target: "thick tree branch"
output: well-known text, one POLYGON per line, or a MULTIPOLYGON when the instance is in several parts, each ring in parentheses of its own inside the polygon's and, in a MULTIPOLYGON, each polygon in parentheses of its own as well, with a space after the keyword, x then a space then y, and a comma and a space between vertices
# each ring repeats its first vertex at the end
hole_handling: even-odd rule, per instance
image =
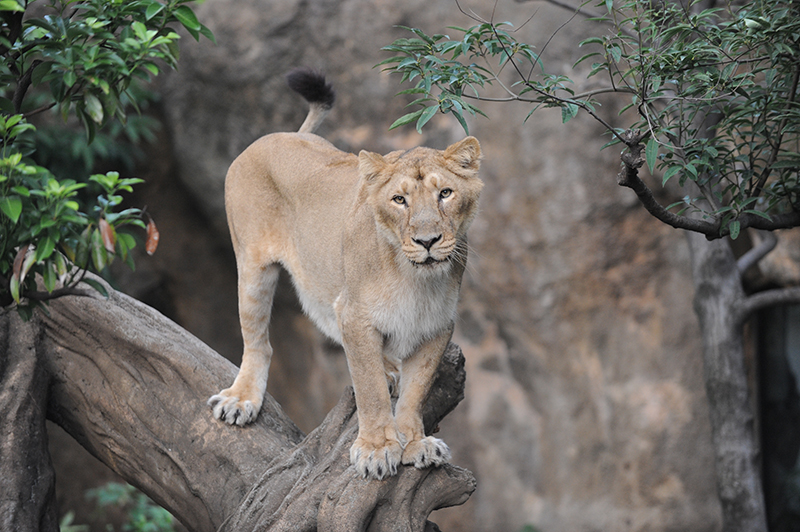
POLYGON ((722 507, 723 529, 727 532, 767 530, 760 473, 760 457, 755 437, 751 397, 747 375, 742 337, 741 320, 737 319, 737 311, 747 299, 744 293, 731 247, 725 240, 709 240, 696 233, 687 232, 695 287, 694 307, 699 319, 703 342, 704 377, 710 413, 718 492, 722 507))
POLYGON ((58 530, 58 517, 55 498, 55 473, 50 461, 45 423, 45 413, 47 398, 47 376, 40 355, 36 350, 39 331, 33 324, 7 318, 12 311, 0 309, 0 436, 0 530, 20 532, 37 532, 43 530, 58 530))
POLYGON ((34 70, 43 61, 39 60, 34 60, 28 69, 21 77, 18 82, 12 98, 12 102, 15 114, 20 114, 21 112, 23 100, 32 81, 32 74, 34 70))
MULTIPOLYGON (((788 229, 800 225, 800 211, 794 211, 790 212, 777 214, 770 214, 770 220, 758 215, 747 213, 740 215, 737 219, 740 221, 742 229, 751 228, 769 231, 781 229, 788 229)), ((726 227, 720 233, 719 237, 729 234, 726 227)))
POLYGON ((714 234, 719 232, 718 224, 674 214, 665 209, 655 198, 652 192, 638 175, 638 170, 645 163, 641 153, 644 148, 640 141, 645 137, 637 130, 628 130, 622 134, 623 139, 628 148, 621 156, 623 167, 618 176, 618 184, 632 189, 637 195, 640 201, 649 213, 662 222, 675 228, 683 229, 708 235, 714 234))
MULTIPOLYGON (((428 527, 427 516, 434 509, 463 502, 476 487, 472 473, 454 466, 423 470, 403 466, 396 476, 382 482, 360 479, 349 461, 349 448, 358 431, 352 390, 348 390, 320 427, 305 437, 269 395, 256 422, 243 429, 214 420, 205 399, 234 380, 236 367, 154 310, 109 288, 110 297, 67 297, 52 301, 46 313, 37 313, 30 324, 35 363, 28 365, 41 373, 36 390, 40 424, 46 401, 47 415, 108 466, 174 514, 188 528, 197 532, 223 530, 361 531, 423 531, 428 527)), ((463 392, 463 359, 458 348, 450 345, 423 414, 429 431, 451 410, 463 392)), ((17 330, 24 330, 16 313, 0 313, 0 347, 20 351, 17 330)), ((9 522, 5 514, 22 515, 19 500, 3 506, 0 522, 9 522)), ((12 469, 4 454, 0 467, 0 476, 11 478, 26 469, 12 469)), ((0 395, 8 390, 0 363, 0 395)), ((57 523, 41 529, 57 530, 57 523)), ((53 512, 46 503, 40 507, 53 512)))

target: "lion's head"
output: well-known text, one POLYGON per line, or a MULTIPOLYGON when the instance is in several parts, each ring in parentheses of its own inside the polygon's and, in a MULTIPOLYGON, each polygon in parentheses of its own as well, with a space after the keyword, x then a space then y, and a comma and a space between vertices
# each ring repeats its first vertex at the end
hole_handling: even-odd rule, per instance
POLYGON ((359 154, 359 174, 368 191, 367 197, 376 215, 377 226, 386 239, 402 251, 402 255, 415 267, 429 271, 437 271, 447 267, 466 252, 466 232, 476 213, 478 201, 483 184, 478 177, 481 155, 480 143, 473 137, 468 137, 442 151, 423 147, 404 152, 393 152, 385 156, 364 151, 359 154))

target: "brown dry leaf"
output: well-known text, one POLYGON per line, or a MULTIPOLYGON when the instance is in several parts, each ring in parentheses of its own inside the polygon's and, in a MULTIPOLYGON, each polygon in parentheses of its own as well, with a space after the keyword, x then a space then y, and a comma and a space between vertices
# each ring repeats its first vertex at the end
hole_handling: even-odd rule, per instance
POLYGON ((107 222, 105 218, 100 218, 99 223, 99 228, 102 238, 104 246, 107 252, 112 254, 115 252, 116 234, 112 226, 107 222))
POLYGON ((20 248, 14 260, 12 272, 12 275, 18 279, 22 278, 22 270, 25 257, 31 245, 29 244, 20 248))
POLYGON ((160 236, 157 228, 155 223, 149 216, 147 227, 147 239, 145 247, 146 251, 149 255, 153 255, 155 252, 158 246, 160 236))

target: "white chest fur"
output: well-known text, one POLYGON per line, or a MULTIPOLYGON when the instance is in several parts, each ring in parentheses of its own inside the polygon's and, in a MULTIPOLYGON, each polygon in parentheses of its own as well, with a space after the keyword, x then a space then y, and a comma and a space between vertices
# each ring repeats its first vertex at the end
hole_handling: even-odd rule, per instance
MULTIPOLYGON (((359 307, 369 309, 369 321, 384 337, 384 355, 395 362, 400 362, 415 351, 422 342, 433 337, 451 326, 455 318, 458 296, 458 283, 453 280, 449 271, 445 270, 437 274, 421 274, 410 267, 404 274, 390 282, 373 289, 360 291, 359 296, 362 300, 354 303, 359 307)), ((295 283, 302 306, 306 314, 326 336, 341 344, 342 336, 338 326, 334 308, 337 303, 332 304, 318 299, 295 283)))
POLYGON ((373 325, 385 336, 384 355, 393 360, 400 361, 408 356, 424 341, 431 338, 450 326, 455 318, 458 290, 448 276, 428 276, 407 278, 384 288, 372 310, 370 317, 373 325))

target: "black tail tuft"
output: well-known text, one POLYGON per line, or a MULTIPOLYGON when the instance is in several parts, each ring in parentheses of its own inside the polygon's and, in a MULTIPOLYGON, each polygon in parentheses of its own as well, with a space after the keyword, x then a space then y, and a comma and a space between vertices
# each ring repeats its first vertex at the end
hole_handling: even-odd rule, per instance
POLYGON ((329 110, 333 105, 335 100, 335 92, 331 84, 326 81, 324 74, 305 67, 300 67, 294 69, 287 74, 286 79, 290 88, 298 93, 311 104, 319 104, 329 110))

